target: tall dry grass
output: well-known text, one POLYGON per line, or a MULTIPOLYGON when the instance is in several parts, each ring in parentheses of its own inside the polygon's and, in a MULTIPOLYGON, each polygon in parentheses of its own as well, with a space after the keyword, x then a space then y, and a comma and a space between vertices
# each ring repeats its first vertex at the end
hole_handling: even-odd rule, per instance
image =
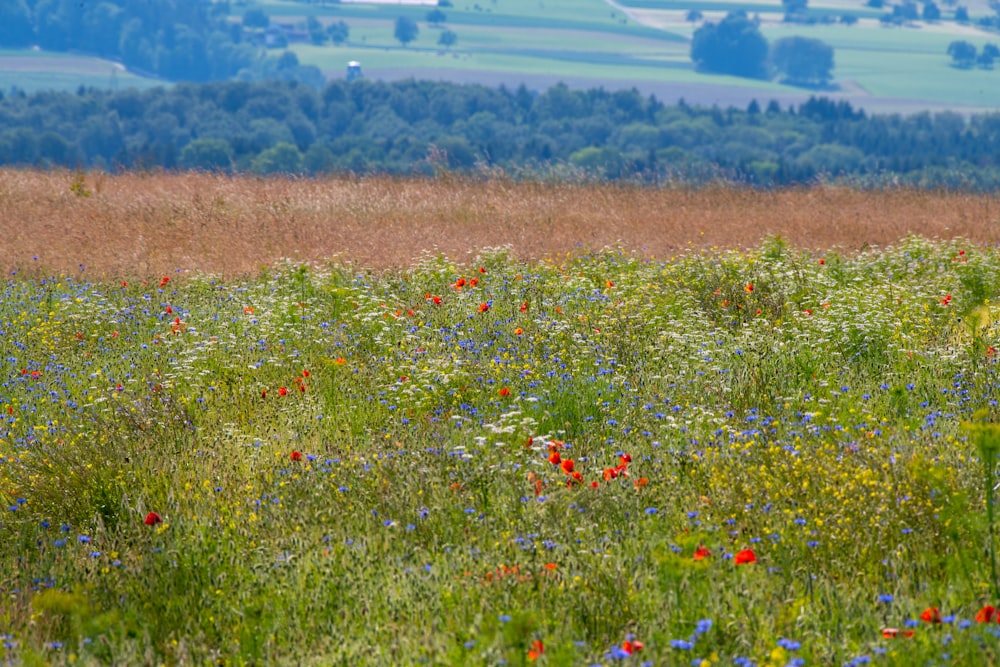
POLYGON ((909 234, 946 238, 960 236, 984 243, 1000 242, 1000 203, 988 195, 909 190, 863 191, 843 188, 817 187, 766 192, 722 187, 654 189, 615 185, 585 185, 448 178, 429 180, 380 177, 311 179, 234 177, 208 174, 132 173, 117 175, 0 170, 0 264, 7 270, 41 267, 47 271, 78 271, 81 263, 89 273, 104 276, 150 276, 179 269, 226 275, 249 274, 284 257, 302 261, 338 260, 369 268, 401 267, 428 251, 460 259, 482 247, 509 245, 518 257, 538 258, 617 245, 646 256, 666 257, 690 247, 746 247, 777 234, 798 247, 857 249, 867 245, 885 246, 909 234))

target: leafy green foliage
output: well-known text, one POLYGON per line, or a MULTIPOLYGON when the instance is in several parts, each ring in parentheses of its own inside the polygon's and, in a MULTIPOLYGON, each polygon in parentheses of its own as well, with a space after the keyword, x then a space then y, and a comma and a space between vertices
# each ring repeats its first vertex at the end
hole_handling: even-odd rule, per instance
POLYGON ((957 40, 950 43, 946 52, 951 56, 955 66, 961 68, 968 68, 972 66, 976 60, 977 50, 974 45, 964 40, 957 40))
POLYGON ((409 43, 415 40, 419 33, 419 28, 417 24, 412 18, 406 16, 402 16, 396 19, 394 26, 394 38, 398 41, 405 47, 409 43))
POLYGON ((698 108, 682 103, 670 107, 637 91, 575 90, 561 84, 535 95, 525 87, 503 89, 425 81, 335 81, 321 88, 323 75, 314 67, 301 65, 293 52, 264 60, 247 78, 268 77, 270 82, 240 81, 114 92, 97 90, 8 96, 0 101, 0 164, 76 167, 148 167, 212 169, 253 172, 257 156, 283 142, 294 146, 303 156, 313 151, 307 170, 426 174, 443 165, 453 169, 497 168, 511 174, 562 172, 560 177, 702 182, 721 179, 763 185, 811 182, 822 178, 874 185, 890 183, 984 189, 1000 185, 1000 124, 995 113, 967 117, 954 113, 870 116, 845 102, 816 97, 784 112, 778 103, 750 104, 747 109, 698 108), (446 160, 434 162, 432 146, 447 152, 446 160))
POLYGON ((832 47, 817 39, 794 36, 777 40, 771 45, 770 54, 771 63, 789 82, 796 85, 819 86, 826 85, 831 79, 834 66, 834 52, 832 47))
POLYGON ((438 44, 447 48, 454 46, 458 40, 457 35, 454 31, 446 29, 441 32, 438 39, 438 44))
POLYGON ((753 78, 764 78, 766 74, 766 62, 768 51, 768 43, 754 22, 749 19, 745 12, 731 12, 719 23, 706 22, 694 32, 691 45, 691 58, 699 68, 709 72, 731 74, 737 76, 753 78))

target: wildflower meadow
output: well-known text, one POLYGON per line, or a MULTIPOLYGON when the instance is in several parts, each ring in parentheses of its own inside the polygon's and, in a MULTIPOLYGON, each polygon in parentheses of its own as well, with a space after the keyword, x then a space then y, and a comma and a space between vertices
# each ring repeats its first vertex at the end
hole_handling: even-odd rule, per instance
POLYGON ((772 238, 747 251, 689 250, 665 259, 640 258, 620 249, 528 262, 501 248, 457 261, 431 254, 405 268, 374 271, 338 264, 284 263, 242 279, 179 271, 145 280, 100 278, 27 266, 6 279, 0 306, 0 509, 0 660, 6 664, 235 665, 986 665, 1000 661, 1000 594, 994 509, 1000 414, 1000 252, 996 246, 910 237, 889 246, 848 253, 808 251, 772 238))

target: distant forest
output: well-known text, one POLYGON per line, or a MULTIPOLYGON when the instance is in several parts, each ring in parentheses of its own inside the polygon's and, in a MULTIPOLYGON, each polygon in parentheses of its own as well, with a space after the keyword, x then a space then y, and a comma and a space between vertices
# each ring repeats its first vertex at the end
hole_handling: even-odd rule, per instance
POLYGON ((47 51, 76 51, 119 61, 130 70, 174 81, 181 80, 200 82, 238 77, 245 80, 273 78, 295 79, 321 86, 324 80, 318 68, 311 66, 284 66, 278 71, 278 58, 269 55, 259 45, 245 41, 243 26, 228 21, 229 3, 200 0, 101 0, 95 3, 76 0, 0 0, 0 48, 21 48, 36 45, 47 51))
MULTIPOLYGON (((296 81, 187 83, 147 90, 16 93, 0 98, 0 165, 116 169, 198 169, 230 172, 314 174, 328 172, 415 174, 442 171, 502 170, 511 175, 583 177, 661 182, 672 179, 696 182, 722 179, 763 186, 842 180, 873 185, 894 183, 991 190, 1000 186, 1000 112, 967 117, 953 112, 871 116, 844 103, 818 97, 793 108, 782 109, 774 102, 742 108, 696 108, 683 103, 669 106, 635 91, 573 90, 561 84, 543 92, 411 80, 391 83, 362 80, 332 82, 320 90, 296 81)), ((296 66, 294 56, 278 58, 287 68, 296 66)))

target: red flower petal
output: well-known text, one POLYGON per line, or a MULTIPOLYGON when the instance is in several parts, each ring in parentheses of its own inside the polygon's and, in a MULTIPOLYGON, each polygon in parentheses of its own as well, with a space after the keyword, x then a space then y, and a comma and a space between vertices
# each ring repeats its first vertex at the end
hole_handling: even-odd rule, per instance
POLYGON ((981 623, 988 623, 992 622, 996 613, 996 609, 990 605, 986 605, 975 615, 975 621, 981 623))

